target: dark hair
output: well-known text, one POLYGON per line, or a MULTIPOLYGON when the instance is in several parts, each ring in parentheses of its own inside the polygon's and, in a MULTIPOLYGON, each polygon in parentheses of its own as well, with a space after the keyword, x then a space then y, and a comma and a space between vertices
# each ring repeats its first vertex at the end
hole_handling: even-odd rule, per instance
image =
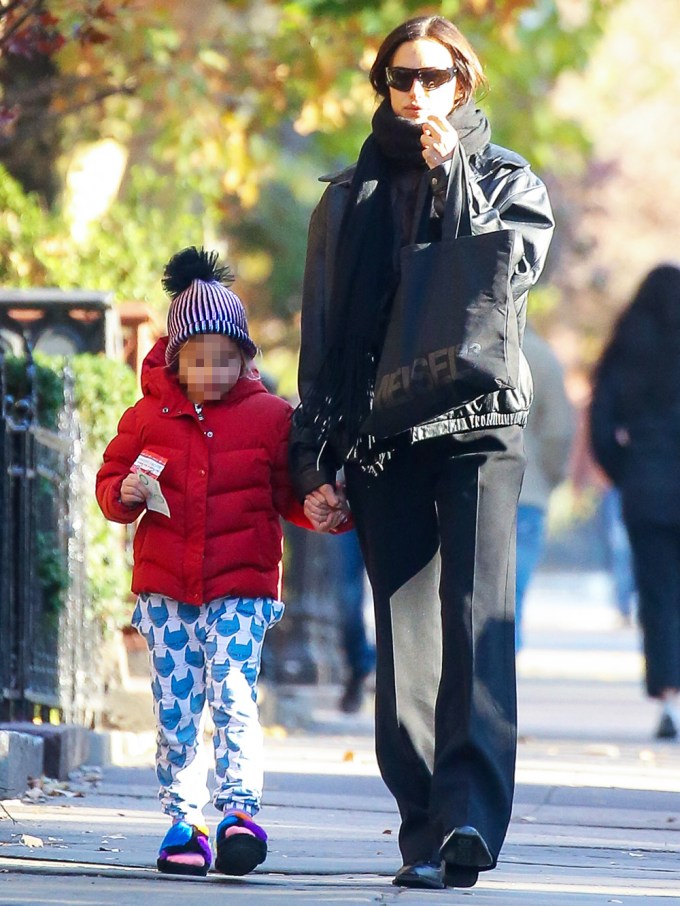
POLYGON ((393 30, 383 41, 379 49, 369 75, 371 84, 380 96, 386 97, 389 92, 385 76, 385 68, 390 65, 396 51, 403 43, 422 38, 434 40, 446 47, 452 55, 453 63, 458 68, 456 106, 468 102, 480 86, 486 87, 487 83, 480 60, 470 44, 456 26, 446 18, 438 16, 422 16, 408 20, 393 30))
POLYGON ((661 386, 666 387, 666 394, 677 395, 678 360, 680 356, 680 267, 672 264, 662 264, 652 269, 641 282, 631 301, 618 318, 596 371, 596 380, 604 370, 614 369, 617 375, 621 397, 631 411, 639 411, 657 396, 653 391, 661 386))
POLYGON ((640 347, 641 336, 653 335, 657 342, 672 334, 675 342, 680 331, 680 267, 670 264, 663 264, 652 269, 643 279, 629 304, 620 315, 614 327, 608 347, 616 350, 627 356, 635 353, 640 347))

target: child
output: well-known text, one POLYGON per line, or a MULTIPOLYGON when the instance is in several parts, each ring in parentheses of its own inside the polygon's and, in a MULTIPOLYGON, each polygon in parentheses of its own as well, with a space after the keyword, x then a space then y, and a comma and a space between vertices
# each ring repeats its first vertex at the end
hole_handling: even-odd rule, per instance
POLYGON ((200 720, 207 700, 214 725, 216 787, 212 803, 225 815, 217 827, 215 868, 224 874, 245 875, 266 859, 266 833, 253 819, 259 810, 263 777, 262 736, 256 705, 256 686, 265 631, 280 619, 285 605, 279 600, 282 539, 279 515, 305 527, 311 527, 293 493, 287 476, 287 447, 291 406, 265 389, 252 365, 257 348, 249 336, 245 311, 238 297, 227 287, 232 281, 227 268, 217 266, 217 254, 189 247, 171 258, 162 283, 172 299, 168 316, 168 337, 160 340, 145 360, 142 376, 143 398, 124 414, 97 476, 97 498, 106 518, 124 524, 140 519, 134 541, 133 591, 139 596, 132 621, 149 645, 158 742, 156 768, 163 811, 174 821, 160 847, 157 865, 162 873, 206 875, 213 858, 202 813, 208 799, 200 720))

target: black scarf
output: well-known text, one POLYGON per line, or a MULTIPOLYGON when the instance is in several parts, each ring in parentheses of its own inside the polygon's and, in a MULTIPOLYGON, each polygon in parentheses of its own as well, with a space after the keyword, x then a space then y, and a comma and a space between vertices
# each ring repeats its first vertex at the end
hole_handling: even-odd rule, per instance
MULTIPOLYGON (((349 196, 339 231, 330 304, 329 342, 321 367, 311 390, 302 401, 301 418, 322 444, 330 439, 343 459, 359 441, 361 425, 370 412, 375 375, 392 302, 399 278, 394 253, 395 240, 390 183, 390 175, 394 168, 427 171, 422 155, 422 125, 395 115, 387 98, 373 116, 371 133, 362 147, 349 191, 349 196)), ((489 142, 490 128, 485 115, 470 103, 450 113, 448 120, 458 133, 463 148, 468 156, 482 149, 489 142)), ((369 459, 368 449, 374 446, 370 439, 360 444, 359 459, 369 459)), ((425 205, 431 205, 431 196, 428 191, 425 205)))

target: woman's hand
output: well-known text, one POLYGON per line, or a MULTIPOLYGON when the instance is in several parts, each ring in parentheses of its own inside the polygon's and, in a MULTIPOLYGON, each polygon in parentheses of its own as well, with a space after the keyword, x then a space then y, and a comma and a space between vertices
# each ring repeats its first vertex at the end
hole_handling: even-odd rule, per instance
POLYGON ((457 132, 448 121, 434 115, 429 117, 423 124, 423 129, 421 140, 423 147, 423 157, 427 166, 431 169, 438 166, 444 161, 451 159, 459 140, 457 132))
POLYGON ((316 531, 325 533, 333 530, 348 519, 349 510, 343 490, 340 486, 335 490, 331 484, 324 484, 305 497, 304 512, 316 531))
POLYGON ((126 476, 121 485, 120 496, 121 501, 125 506, 134 507, 144 503, 150 494, 150 490, 142 484, 137 474, 131 472, 126 476))

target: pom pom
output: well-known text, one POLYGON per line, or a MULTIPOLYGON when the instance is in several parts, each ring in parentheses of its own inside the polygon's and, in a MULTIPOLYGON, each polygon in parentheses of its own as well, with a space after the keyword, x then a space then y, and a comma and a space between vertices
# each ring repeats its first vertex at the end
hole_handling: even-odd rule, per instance
POLYGON ((234 279, 228 266, 218 266, 218 252, 208 252, 203 248, 198 249, 192 246, 179 252, 172 257, 165 268, 162 280, 162 286, 171 299, 175 299, 178 295, 190 286, 193 281, 197 279, 207 282, 218 282, 225 286, 230 285, 234 279))

